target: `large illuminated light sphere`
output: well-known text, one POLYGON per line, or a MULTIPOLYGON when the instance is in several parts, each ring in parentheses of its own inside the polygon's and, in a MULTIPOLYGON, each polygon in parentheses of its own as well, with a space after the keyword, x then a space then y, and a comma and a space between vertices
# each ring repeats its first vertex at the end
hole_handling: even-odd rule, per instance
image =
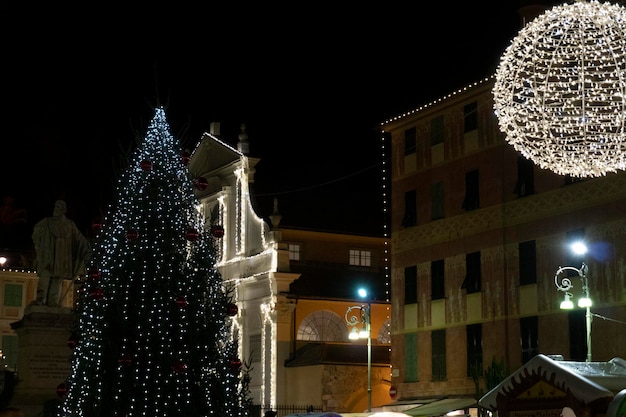
POLYGON ((493 93, 495 111, 501 131, 506 135, 506 139, 517 151, 540 167, 564 175, 579 177, 595 177, 626 169, 626 9, 620 6, 594 1, 577 1, 572 4, 556 6, 539 15, 521 30, 503 54, 496 72, 493 93))

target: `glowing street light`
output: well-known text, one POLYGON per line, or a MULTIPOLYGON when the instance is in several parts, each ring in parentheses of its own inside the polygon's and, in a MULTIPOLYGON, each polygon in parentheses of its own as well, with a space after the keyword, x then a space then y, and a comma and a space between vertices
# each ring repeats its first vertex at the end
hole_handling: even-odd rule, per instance
MULTIPOLYGON (((577 273, 581 280, 582 284, 583 297, 578 300, 578 307, 586 309, 585 321, 586 331, 587 355, 586 362, 591 362, 592 358, 591 347, 591 334, 592 314, 590 308, 592 305, 592 301, 589 295, 588 275, 588 266, 583 262, 580 269, 571 266, 559 267, 554 278, 557 290, 564 293, 564 299, 560 304, 560 309, 573 309, 574 305, 571 300, 573 296, 569 291, 574 286, 568 277, 563 277, 559 283, 559 275, 565 271, 569 270, 577 273)), ((572 250, 577 254, 581 255, 586 253, 586 246, 580 242, 572 244, 572 250)))
MULTIPOLYGON (((345 320, 348 325, 352 327, 349 337, 352 340, 367 338, 367 352, 368 356, 367 363, 367 381, 368 403, 367 412, 371 412, 372 406, 371 366, 372 360, 371 337, 371 318, 370 314, 371 310, 371 304, 368 299, 367 305, 349 306, 345 314, 345 320)), ((367 298, 367 290, 360 288, 357 292, 361 298, 367 298)))

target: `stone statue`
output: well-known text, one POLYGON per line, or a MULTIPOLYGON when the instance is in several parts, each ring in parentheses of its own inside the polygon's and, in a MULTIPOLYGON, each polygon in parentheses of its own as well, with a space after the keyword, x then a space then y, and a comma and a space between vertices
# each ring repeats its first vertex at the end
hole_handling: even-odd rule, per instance
POLYGON ((32 236, 36 254, 35 267, 39 276, 36 299, 33 304, 38 305, 61 306, 61 293, 63 280, 74 280, 79 274, 84 273, 85 265, 91 255, 91 248, 89 242, 82 234, 74 222, 66 217, 67 208, 65 201, 57 200, 54 205, 53 216, 42 219, 35 224, 32 236))

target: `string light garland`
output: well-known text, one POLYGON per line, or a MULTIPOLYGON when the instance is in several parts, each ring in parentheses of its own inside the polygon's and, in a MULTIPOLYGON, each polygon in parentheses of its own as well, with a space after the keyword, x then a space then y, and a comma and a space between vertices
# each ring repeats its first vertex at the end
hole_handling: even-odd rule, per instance
POLYGON ((494 106, 500 129, 506 135, 506 139, 517 151, 540 167, 562 175, 578 177, 595 177, 626 169, 626 98, 626 8, 596 1, 577 1, 571 4, 556 6, 539 15, 521 30, 503 54, 496 72, 496 80, 493 88, 494 106))

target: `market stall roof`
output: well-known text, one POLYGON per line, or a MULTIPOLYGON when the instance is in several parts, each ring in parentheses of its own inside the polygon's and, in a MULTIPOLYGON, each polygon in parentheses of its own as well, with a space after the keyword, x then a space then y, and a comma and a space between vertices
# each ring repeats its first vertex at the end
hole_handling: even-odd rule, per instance
POLYGON ((560 388, 569 390, 573 395, 586 403, 590 403, 596 400, 606 398, 611 399, 615 396, 610 390, 596 382, 589 379, 562 363, 562 361, 556 361, 545 355, 539 354, 531 359, 525 364, 482 397, 478 402, 479 406, 493 411, 497 411, 497 403, 496 399, 499 394, 504 395, 514 390, 516 386, 522 385, 524 379, 531 375, 539 375, 545 380, 560 388))
POLYGON ((425 417, 442 416, 453 411, 477 406, 477 402, 474 398, 464 397, 458 398, 445 398, 420 405, 420 406, 403 411, 403 413, 413 417, 425 417))
POLYGON ((597 383, 605 388, 609 389, 615 394, 626 388, 626 360, 616 357, 606 362, 586 362, 564 361, 559 361, 560 364, 568 368, 582 376, 597 383))

